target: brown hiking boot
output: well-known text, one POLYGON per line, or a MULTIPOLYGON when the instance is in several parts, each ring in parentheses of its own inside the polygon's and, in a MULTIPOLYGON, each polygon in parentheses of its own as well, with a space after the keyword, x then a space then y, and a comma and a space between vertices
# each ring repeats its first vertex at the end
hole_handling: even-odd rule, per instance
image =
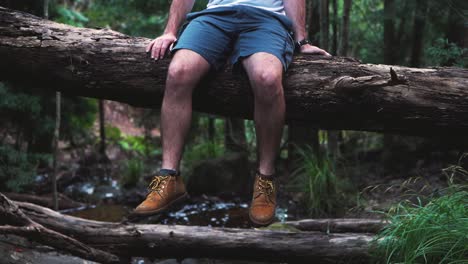
POLYGON ((179 176, 163 176, 157 175, 159 176, 155 176, 149 185, 148 189, 149 193, 148 193, 146 198, 141 204, 136 207, 132 213, 132 215, 137 216, 145 216, 159 213, 167 209, 172 205, 178 202, 185 200, 188 195, 185 188, 182 178, 179 176))
POLYGON ((250 219, 254 224, 264 226, 268 225, 274 220, 276 207, 276 184, 274 179, 263 177, 257 173, 255 178, 253 194, 253 198, 250 206, 249 215, 250 219))

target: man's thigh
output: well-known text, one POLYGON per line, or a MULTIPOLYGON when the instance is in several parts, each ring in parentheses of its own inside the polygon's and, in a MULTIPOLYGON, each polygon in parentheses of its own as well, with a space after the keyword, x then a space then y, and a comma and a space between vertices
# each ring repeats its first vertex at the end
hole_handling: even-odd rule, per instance
POLYGON ((240 62, 254 54, 261 53, 266 53, 274 55, 281 63, 285 72, 292 61, 294 50, 294 42, 292 34, 289 28, 282 22, 272 16, 259 16, 251 27, 240 32, 238 40, 235 44, 232 57, 231 58, 231 62, 237 68, 240 62))
POLYGON ((173 53, 182 49, 186 49, 195 52, 204 58, 210 65, 216 71, 222 68, 226 63, 226 61, 233 48, 233 43, 232 34, 229 33, 230 29, 233 25, 229 23, 216 14, 203 14, 205 15, 200 15, 193 19, 190 19, 186 25, 182 29, 178 39, 172 50, 173 53))

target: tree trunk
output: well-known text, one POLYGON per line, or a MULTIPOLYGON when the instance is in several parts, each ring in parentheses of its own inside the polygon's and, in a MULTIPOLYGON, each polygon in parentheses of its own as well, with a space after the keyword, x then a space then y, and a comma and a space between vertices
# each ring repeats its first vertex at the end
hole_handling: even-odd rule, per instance
POLYGON ((340 49, 338 53, 339 56, 347 56, 349 43, 349 33, 350 13, 352 4, 352 0, 344 0, 342 23, 341 40, 340 49))
POLYGON ((455 43, 458 47, 467 47, 466 39, 467 40, 466 30, 468 26, 466 24, 466 19, 462 19, 462 12, 466 12, 468 5, 465 0, 454 0, 446 7, 450 10, 448 11, 447 28, 447 32, 446 36, 449 42, 455 43))
POLYGON ((215 122, 216 118, 211 116, 208 116, 208 140, 214 143, 216 130, 215 126, 215 122))
POLYGON ((338 49, 338 9, 337 0, 332 0, 333 15, 332 24, 332 33, 333 33, 332 37, 331 54, 334 55, 340 55, 336 52, 338 52, 337 47, 338 49))
POLYGON ((322 49, 328 50, 329 44, 329 0, 320 0, 320 45, 322 49))
MULTIPOLYGON (((352 2, 351 0, 344 0, 343 7, 343 12, 341 32, 341 40, 340 49, 338 53, 339 56, 346 56, 348 52, 349 34, 349 28, 350 14, 352 2)), ((341 131, 330 130, 327 131, 328 147, 328 151, 331 157, 335 158, 339 157, 340 153, 339 146, 339 142, 341 131)))
POLYGON ((319 37, 320 29, 320 18, 319 5, 320 7, 319 1, 321 0, 308 0, 307 3, 308 12, 307 16, 308 36, 313 45, 317 46, 320 45, 320 35, 319 37))
MULTIPOLYGON (((396 13, 395 0, 384 0, 384 46, 383 44, 384 52, 384 64, 395 64, 398 56, 395 52, 395 21, 396 13)), ((398 140, 397 136, 390 134, 384 134, 384 149, 382 153, 382 157, 384 165, 384 170, 389 173, 393 168, 392 158, 394 149, 398 140)))
POLYGON ((122 259, 134 256, 157 258, 215 258, 256 260, 276 262, 299 262, 336 263, 346 259, 346 263, 361 263, 369 261, 369 244, 374 236, 364 233, 354 233, 328 234, 320 232, 300 232, 245 229, 201 227, 197 226, 136 225, 127 223, 115 223, 92 221, 64 215, 36 205, 17 202, 18 207, 33 221, 53 231, 70 236, 78 241, 96 249, 108 252, 117 256, 122 259))
MULTIPOLYGON (((58 197, 57 182, 58 165, 59 145, 59 136, 61 120, 61 93, 56 91, 56 109, 55 126, 53 140, 52 144, 53 152, 53 168, 51 184, 52 184, 52 193, 53 209, 58 211, 59 207, 58 197)), ((49 19, 49 0, 43 0, 43 16, 45 19, 49 19)))
MULTIPOLYGON (((442 68, 420 69, 393 66, 393 73, 387 65, 362 64, 350 58, 327 58, 319 56, 297 56, 284 78, 287 111, 286 116, 287 122, 297 122, 320 128, 395 132, 408 134, 442 136, 456 141, 456 136, 465 136, 468 132, 468 70, 455 68, 442 68)), ((28 14, 0 8, 0 79, 57 90, 77 95, 120 101, 135 105, 159 108, 162 100, 167 69, 169 60, 163 60, 156 63, 148 58, 143 49, 150 39, 131 37, 106 29, 77 28, 41 19, 28 14)), ((193 103, 194 110, 228 116, 251 119, 253 112, 253 96, 246 77, 233 76, 230 69, 215 76, 209 75, 194 92, 193 103)))
POLYGON ((426 18, 427 8, 427 0, 417 0, 416 3, 415 15, 413 29, 413 43, 410 66, 417 67, 421 66, 421 59, 423 54, 424 44, 424 34, 426 18))
POLYGON ((396 63, 397 57, 395 53, 395 40, 394 42, 395 35, 395 31, 394 26, 396 14, 395 0, 384 0, 384 63, 392 65, 396 63))
POLYGON ((100 144, 99 151, 101 158, 100 156, 100 160, 106 160, 107 155, 106 154, 106 142, 105 123, 105 115, 104 100, 100 100, 98 101, 99 107, 99 118, 100 138, 100 144))

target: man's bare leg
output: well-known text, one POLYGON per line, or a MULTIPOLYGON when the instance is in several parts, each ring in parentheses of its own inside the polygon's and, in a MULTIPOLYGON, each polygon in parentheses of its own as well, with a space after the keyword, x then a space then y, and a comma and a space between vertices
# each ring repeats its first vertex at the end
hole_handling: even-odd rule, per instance
POLYGON ((255 99, 254 110, 254 117, 257 140, 259 171, 261 174, 270 175, 275 173, 275 160, 278 154, 284 123, 285 115, 285 103, 282 82, 283 70, 283 66, 280 60, 273 55, 261 52, 254 54, 243 60, 243 65, 248 75, 253 91, 255 99))
POLYGON ((161 131, 163 155, 162 168, 167 169, 179 170, 180 161, 183 151, 185 139, 190 128, 192 112, 192 92, 203 76, 209 71, 210 65, 202 56, 190 50, 182 49, 176 52, 169 66, 161 112, 161 131))
MULTIPOLYGON (((161 116, 161 128, 163 155, 162 169, 179 170, 179 165, 184 145, 185 138, 189 130, 191 121, 192 109, 192 94, 193 90, 202 77, 208 72, 210 65, 205 59, 193 51, 182 49, 175 53, 168 70, 165 92, 162 105, 161 116)), ((146 216, 159 213, 184 200, 188 195, 181 177, 162 175, 155 175, 147 188, 150 190, 145 200, 138 205, 132 213, 132 217, 146 216)))

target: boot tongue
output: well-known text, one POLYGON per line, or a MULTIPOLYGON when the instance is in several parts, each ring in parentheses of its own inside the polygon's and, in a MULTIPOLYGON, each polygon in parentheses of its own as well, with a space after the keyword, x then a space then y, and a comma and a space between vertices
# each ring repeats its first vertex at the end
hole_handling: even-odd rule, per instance
POLYGON ((257 184, 259 185, 260 189, 258 192, 257 197, 263 196, 266 203, 272 203, 271 198, 271 196, 274 192, 274 186, 272 177, 265 177, 259 176, 258 182, 257 184))

